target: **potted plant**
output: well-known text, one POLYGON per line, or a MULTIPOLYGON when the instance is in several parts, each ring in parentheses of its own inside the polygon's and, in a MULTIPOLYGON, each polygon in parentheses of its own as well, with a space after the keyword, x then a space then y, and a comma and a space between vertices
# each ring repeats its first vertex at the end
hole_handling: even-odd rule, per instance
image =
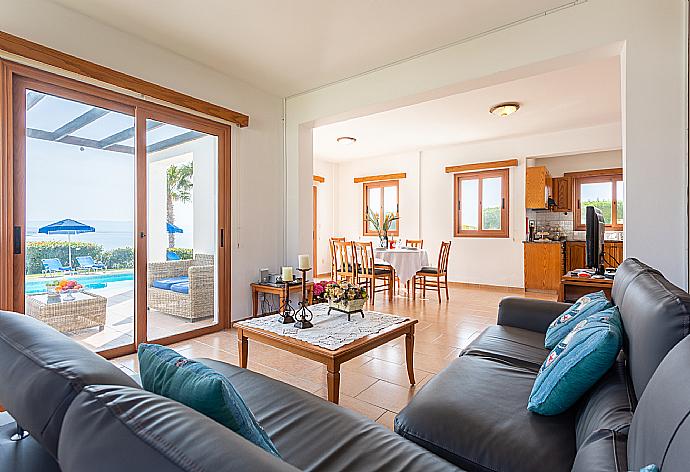
POLYGON ((332 282, 326 285, 324 293, 324 297, 328 301, 329 307, 329 314, 331 309, 343 312, 348 314, 348 321, 351 313, 360 312, 363 314, 362 309, 368 297, 366 289, 346 281, 342 281, 338 283, 332 282))
POLYGON ((379 218, 378 214, 369 209, 367 214, 367 218, 372 227, 377 231, 380 242, 380 247, 384 248, 388 248, 388 232, 393 222, 399 219, 399 216, 391 212, 385 214, 382 223, 379 218))

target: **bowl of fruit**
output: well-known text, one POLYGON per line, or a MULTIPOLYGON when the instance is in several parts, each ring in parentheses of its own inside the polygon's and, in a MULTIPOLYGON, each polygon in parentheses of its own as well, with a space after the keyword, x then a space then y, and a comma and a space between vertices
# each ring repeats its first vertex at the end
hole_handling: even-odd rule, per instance
POLYGON ((63 295, 62 300, 74 300, 73 293, 83 290, 83 285, 79 284, 76 280, 70 280, 64 279, 59 281, 47 283, 48 292, 53 292, 59 295, 63 295))

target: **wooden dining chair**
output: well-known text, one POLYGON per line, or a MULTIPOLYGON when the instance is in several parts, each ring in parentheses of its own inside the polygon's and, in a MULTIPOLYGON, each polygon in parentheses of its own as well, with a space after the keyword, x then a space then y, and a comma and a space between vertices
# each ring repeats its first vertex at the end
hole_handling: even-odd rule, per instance
POLYGON ((335 280, 336 276, 336 261, 334 245, 333 246, 334 241, 338 241, 343 242, 345 241, 345 237, 330 237, 329 240, 329 247, 331 259, 331 272, 330 274, 331 280, 335 280))
POLYGON ((422 296, 425 297, 427 287, 432 288, 436 288, 439 302, 441 302, 441 289, 445 288, 446 300, 449 300, 447 272, 449 255, 450 253, 451 242, 442 241, 437 266, 424 267, 416 273, 413 279, 413 297, 418 287, 422 289, 422 296))
POLYGON ((334 281, 346 280, 354 283, 356 279, 356 259, 355 250, 352 242, 334 240, 332 243, 334 254, 334 281))
POLYGON ((423 248, 423 240, 419 239, 420 240, 410 239, 406 239, 406 241, 405 245, 408 247, 413 247, 421 249, 423 248))
POLYGON ((372 242, 354 242, 355 258, 357 269, 357 274, 356 279, 358 284, 363 284, 366 286, 371 306, 375 304, 375 294, 378 292, 388 291, 388 295, 389 301, 392 300, 394 275, 392 268, 389 266, 381 266, 375 262, 373 246, 372 242), (386 281, 381 285, 376 285, 379 280, 386 281))

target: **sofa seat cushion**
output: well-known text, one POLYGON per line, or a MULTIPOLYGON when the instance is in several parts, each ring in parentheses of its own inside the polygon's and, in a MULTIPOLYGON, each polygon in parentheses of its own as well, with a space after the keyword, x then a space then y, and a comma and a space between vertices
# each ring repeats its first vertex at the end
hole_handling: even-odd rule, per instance
POLYGON ((103 472, 209 472, 234 471, 296 472, 295 468, 247 440, 219 423, 180 403, 144 390, 117 386, 91 385, 85 387, 72 403, 66 413, 58 451, 58 460, 63 471, 68 472, 94 471, 103 472))
POLYGON ((122 385, 138 388, 136 382, 107 360, 45 324, 31 317, 15 313, 0 311, 0 402, 11 414, 53 457, 57 456, 58 442, 65 412, 74 398, 86 385, 95 384, 122 385))
POLYGON ((179 276, 177 277, 171 277, 160 279, 155 280, 151 283, 153 287, 166 290, 170 290, 172 285, 179 283, 188 282, 190 277, 186 276, 179 276))
POLYGON ((174 292, 185 294, 189 294, 189 283, 188 281, 186 282, 176 283, 170 286, 170 290, 174 292))
POLYGON ((578 449, 573 466, 572 472, 628 472, 627 463, 627 431, 599 430, 588 438, 586 442, 578 449))
POLYGON ((570 470, 575 456, 575 422, 573 409, 559 415, 547 417, 528 412, 526 406, 536 375, 535 369, 517 366, 503 360, 471 355, 463 355, 434 377, 395 418, 395 431, 457 465, 471 471, 512 472, 516 471, 549 472, 570 470))
POLYGON ((507 326, 494 325, 487 328, 472 342, 465 348, 463 355, 481 356, 501 361, 513 365, 526 368, 537 372, 549 353, 544 347, 544 334, 529 330, 507 326))
POLYGON ((60 468, 54 459, 31 435, 20 441, 11 441, 10 439, 16 430, 16 424, 14 420, 6 411, 0 414, 0 471, 25 472, 59 472, 60 468))
POLYGON ((452 465, 422 448, 402 438, 386 428, 348 409, 333 404, 302 390, 253 372, 222 362, 209 359, 197 359, 213 369, 225 375, 240 394, 258 421, 268 434, 284 460, 303 471, 403 471, 409 472, 420 471, 427 472, 456 470, 452 465))

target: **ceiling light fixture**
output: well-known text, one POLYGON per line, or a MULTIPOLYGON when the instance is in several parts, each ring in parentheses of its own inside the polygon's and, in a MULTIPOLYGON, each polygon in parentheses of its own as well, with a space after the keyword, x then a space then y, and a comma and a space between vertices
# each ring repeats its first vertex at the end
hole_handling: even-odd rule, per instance
POLYGON ((514 113, 519 110, 520 104, 516 102, 505 102, 492 106, 489 111, 492 114, 500 117, 504 117, 514 113))
POLYGON ((351 145, 355 143, 357 141, 356 138, 347 136, 342 136, 337 138, 337 142, 340 144, 347 145, 351 145))

